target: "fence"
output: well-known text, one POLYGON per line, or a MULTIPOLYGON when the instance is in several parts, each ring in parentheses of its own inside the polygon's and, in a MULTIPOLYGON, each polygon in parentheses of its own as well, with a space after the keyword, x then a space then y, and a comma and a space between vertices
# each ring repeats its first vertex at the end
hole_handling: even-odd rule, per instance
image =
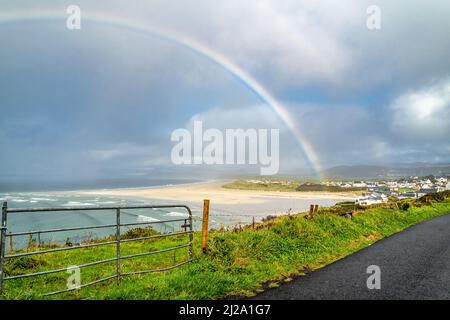
POLYGON ((77 265, 78 269, 116 261, 116 273, 107 277, 100 279, 72 288, 46 293, 43 295, 51 295, 69 292, 116 278, 118 284, 122 276, 159 272, 172 269, 191 262, 193 258, 193 225, 191 209, 187 206, 183 205, 133 206, 105 207, 76 207, 54 208, 32 208, 10 209, 5 201, 2 206, 0 248, 0 293, 3 289, 3 285, 4 281, 17 279, 34 277, 62 272, 66 272, 68 269, 64 268, 19 275, 9 276, 5 276, 4 269, 6 260, 21 257, 94 247, 110 245, 116 245, 116 256, 113 258, 94 261, 88 263, 77 265), (33 251, 27 251, 15 254, 6 255, 7 218, 9 214, 44 212, 83 211, 103 211, 112 209, 115 214, 115 224, 89 226, 29 231, 25 232, 9 233, 9 237, 32 235, 38 235, 50 233, 107 228, 115 228, 115 240, 84 244, 33 251), (162 253, 183 248, 188 248, 188 259, 179 263, 164 268, 140 271, 128 272, 125 273, 121 272, 121 260, 162 253), (188 214, 188 218, 184 218, 168 220, 130 223, 121 223, 121 210, 144 209, 161 209, 163 208, 181 208, 186 210, 188 214), (160 250, 137 253, 131 255, 121 256, 121 243, 128 242, 177 236, 188 235, 189 242, 160 250), (167 233, 126 239, 121 239, 121 227, 149 225, 170 222, 185 222, 180 226, 185 231, 167 233))

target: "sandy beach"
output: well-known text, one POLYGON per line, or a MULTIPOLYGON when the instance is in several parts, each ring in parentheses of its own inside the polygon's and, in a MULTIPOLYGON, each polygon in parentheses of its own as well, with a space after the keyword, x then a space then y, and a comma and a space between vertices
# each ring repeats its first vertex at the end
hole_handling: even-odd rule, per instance
POLYGON ((82 193, 86 195, 135 198, 146 199, 159 203, 172 203, 185 204, 197 211, 201 211, 203 200, 208 198, 211 202, 211 213, 216 216, 227 216, 244 221, 247 221, 254 216, 258 219, 268 215, 280 215, 293 212, 302 212, 308 209, 310 204, 317 204, 321 206, 330 206, 341 201, 354 200, 355 196, 349 193, 311 192, 283 192, 248 190, 242 190, 223 188, 224 182, 210 182, 163 187, 123 189, 115 189, 86 191, 82 193))
POLYGON ((240 204, 260 204, 272 199, 298 199, 321 200, 332 200, 339 201, 352 200, 356 197, 349 193, 313 192, 280 192, 252 190, 242 190, 223 188, 223 182, 206 182, 204 183, 190 184, 153 188, 132 188, 86 191, 82 194, 121 197, 132 197, 156 199, 186 202, 201 202, 205 199, 209 199, 212 203, 229 205, 240 204))

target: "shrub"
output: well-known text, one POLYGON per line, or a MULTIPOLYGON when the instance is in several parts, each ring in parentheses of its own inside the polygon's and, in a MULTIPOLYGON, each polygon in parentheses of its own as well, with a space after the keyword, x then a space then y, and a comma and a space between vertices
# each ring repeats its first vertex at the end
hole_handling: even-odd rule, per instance
POLYGON ((433 201, 440 202, 445 201, 446 198, 450 198, 450 190, 446 190, 446 191, 434 193, 430 193, 423 196, 415 201, 417 203, 427 204, 432 202, 433 201))
POLYGON ((22 256, 24 257, 19 257, 11 260, 7 260, 7 263, 5 263, 5 273, 7 276, 24 273, 22 272, 26 270, 34 269, 40 266, 44 266, 47 265, 47 262, 30 256, 22 256))
POLYGON ((410 207, 410 203, 408 202, 404 202, 406 203, 402 203, 399 205, 399 209, 403 211, 407 211, 410 207))
POLYGON ((147 227, 143 228, 135 228, 127 230, 121 237, 121 239, 131 239, 135 238, 151 236, 160 234, 159 232, 155 230, 151 227, 147 227))

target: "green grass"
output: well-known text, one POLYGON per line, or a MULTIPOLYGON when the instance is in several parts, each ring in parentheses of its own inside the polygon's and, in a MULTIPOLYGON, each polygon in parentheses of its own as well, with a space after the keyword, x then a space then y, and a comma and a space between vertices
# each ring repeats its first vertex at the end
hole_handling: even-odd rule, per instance
POLYGON ((286 180, 282 183, 269 180, 263 183, 258 183, 250 182, 246 180, 237 180, 226 184, 221 187, 229 189, 248 190, 266 191, 289 192, 336 192, 358 194, 364 191, 367 191, 367 188, 363 188, 355 187, 346 188, 338 186, 328 186, 316 183, 297 180, 286 180))
POLYGON ((283 184, 271 182, 269 181, 265 183, 255 183, 249 182, 245 180, 237 180, 226 184, 221 187, 229 189, 249 190, 270 191, 293 192, 297 190, 295 189, 299 186, 300 182, 296 181, 285 181, 283 184))
MULTIPOLYGON (((290 281, 294 275, 302 275, 307 270, 319 268, 365 247, 385 237, 393 234, 424 220, 450 213, 450 198, 448 194, 407 202, 411 205, 405 210, 398 209, 398 203, 357 211, 352 219, 341 217, 331 209, 325 210, 312 219, 305 219, 304 214, 286 216, 272 219, 257 225, 255 230, 249 227, 234 231, 218 230, 211 232, 208 243, 209 249, 208 254, 202 254, 199 249, 199 234, 195 233, 195 262, 170 271, 139 276, 124 277, 118 286, 113 280, 72 293, 55 296, 49 299, 211 299, 237 295, 250 296, 268 287, 276 287, 280 282, 290 281)), ((114 257, 115 253, 114 246, 109 246, 40 255, 39 257, 17 259, 13 262, 8 260, 7 273, 12 274, 28 273, 79 264, 95 260, 114 257)), ((63 273, 27 279, 6 281, 4 292, 0 297, 4 299, 38 299, 40 293, 64 288, 68 274, 63 273)), ((173 252, 122 261, 122 272, 167 266, 187 258, 187 249, 180 249, 174 257, 173 252)), ((175 237, 162 240, 148 240, 123 244, 122 251, 123 255, 145 251, 156 250, 182 243, 186 238, 175 237)), ((113 274, 115 270, 115 263, 85 268, 82 272, 83 283, 113 274)))

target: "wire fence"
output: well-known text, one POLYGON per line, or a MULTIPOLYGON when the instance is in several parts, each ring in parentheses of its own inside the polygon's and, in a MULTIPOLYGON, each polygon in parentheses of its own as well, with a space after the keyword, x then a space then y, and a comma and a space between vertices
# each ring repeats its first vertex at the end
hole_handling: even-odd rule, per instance
POLYGON ((118 284, 123 276, 165 271, 187 264, 193 260, 193 217, 190 207, 183 205, 155 205, 104 207, 75 207, 53 208, 28 208, 12 209, 8 208, 7 202, 3 202, 1 220, 0 233, 0 293, 4 288, 4 281, 48 275, 68 271, 67 267, 25 274, 5 276, 5 264, 6 260, 38 255, 89 248, 115 245, 115 257, 107 259, 93 261, 75 266, 79 269, 111 262, 116 264, 115 273, 100 279, 71 288, 45 293, 43 295, 53 295, 76 290, 110 280, 115 278, 118 284), (77 227, 34 230, 22 232, 7 233, 7 227, 8 215, 12 214, 29 213, 73 211, 104 211, 111 210, 115 213, 115 223, 111 224, 84 226, 77 227), (93 230, 103 228, 115 228, 115 234, 112 240, 108 239, 105 241, 52 248, 48 249, 43 249, 6 254, 6 236, 10 237, 11 244, 13 237, 29 236, 31 240, 34 234, 38 237, 38 249, 41 244, 40 237, 44 234, 72 231, 93 230), (137 271, 121 272, 121 261, 183 249, 188 248, 188 259, 170 266, 160 268, 137 271), (176 219, 129 223, 121 223, 121 214, 131 214, 125 210, 146 209, 163 209, 165 208, 181 208, 187 211, 189 217, 176 219), (163 249, 136 253, 128 255, 121 255, 121 244, 130 242, 188 235, 188 242, 163 249), (172 232, 122 239, 121 228, 126 227, 147 226, 171 222, 182 222, 181 231, 172 230, 172 232))

